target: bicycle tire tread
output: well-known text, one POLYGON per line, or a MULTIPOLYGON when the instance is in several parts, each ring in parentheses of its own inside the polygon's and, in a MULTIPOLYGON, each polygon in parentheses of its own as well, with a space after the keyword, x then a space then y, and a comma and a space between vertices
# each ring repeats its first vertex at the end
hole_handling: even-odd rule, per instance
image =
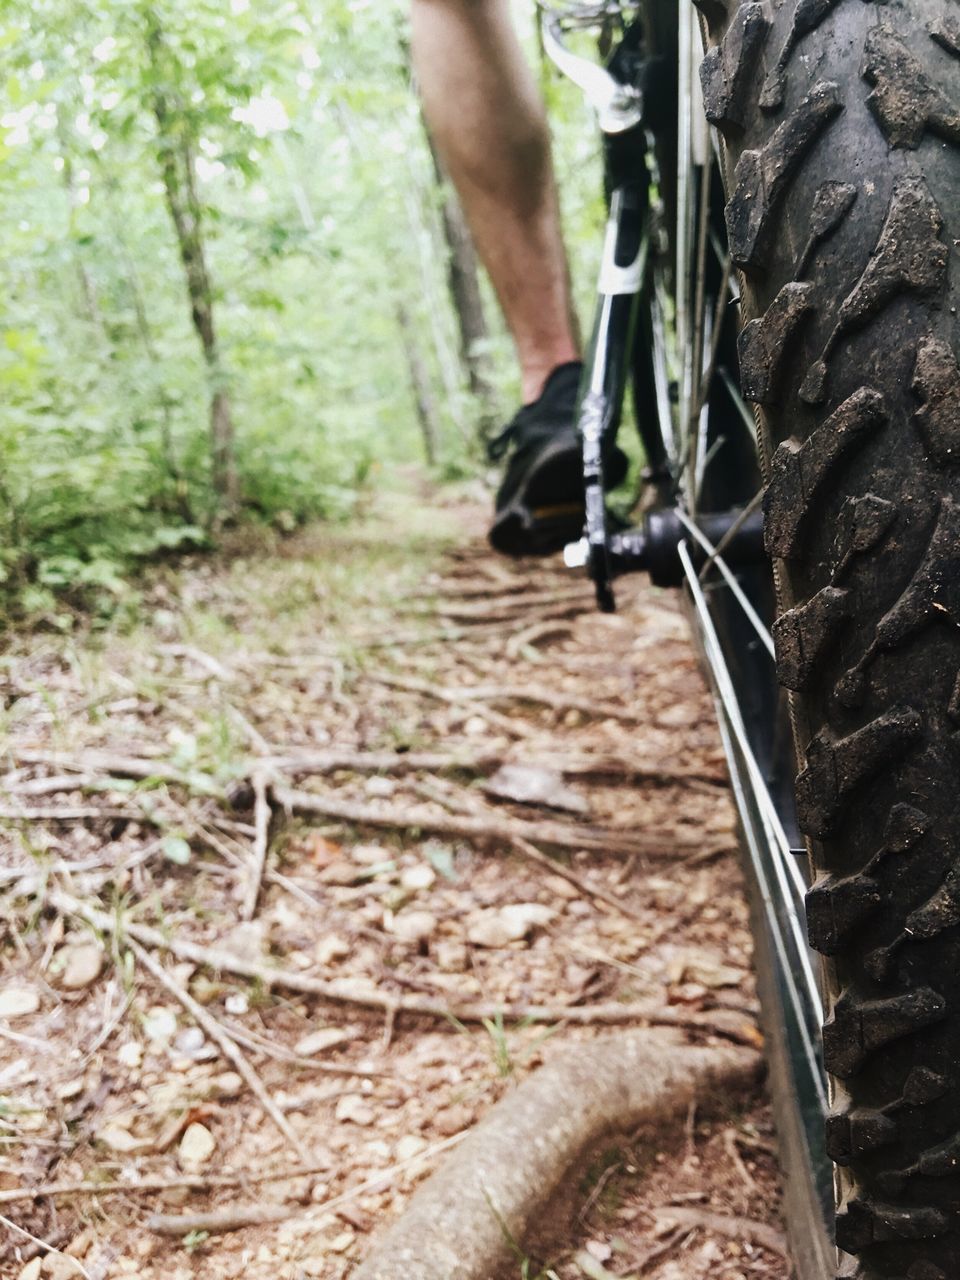
POLYGON ((835 1107, 827 1122, 827 1148, 842 1172, 836 1241, 847 1256, 840 1273, 870 1280, 943 1280, 960 1274, 960 872, 953 863, 960 840, 960 395, 957 320, 960 297, 960 97, 955 88, 960 29, 951 0, 869 3, 860 0, 798 0, 778 6, 705 0, 699 3, 708 51, 702 78, 708 115, 724 139, 730 251, 740 273, 746 326, 740 341, 744 393, 756 406, 766 467, 765 538, 777 569, 780 617, 774 629, 779 679, 790 693, 800 763, 797 806, 816 876, 806 904, 811 944, 825 955, 829 992, 823 1056, 836 1085, 835 1107))

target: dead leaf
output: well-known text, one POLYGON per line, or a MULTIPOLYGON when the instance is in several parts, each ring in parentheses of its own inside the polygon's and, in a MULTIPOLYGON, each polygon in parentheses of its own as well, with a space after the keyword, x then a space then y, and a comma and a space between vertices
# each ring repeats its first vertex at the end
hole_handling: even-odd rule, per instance
POLYGON ((588 804, 582 796, 566 783, 559 772, 542 767, 513 764, 505 764, 489 779, 483 784, 483 789, 490 795, 524 804, 539 805, 583 815, 588 812, 588 804))

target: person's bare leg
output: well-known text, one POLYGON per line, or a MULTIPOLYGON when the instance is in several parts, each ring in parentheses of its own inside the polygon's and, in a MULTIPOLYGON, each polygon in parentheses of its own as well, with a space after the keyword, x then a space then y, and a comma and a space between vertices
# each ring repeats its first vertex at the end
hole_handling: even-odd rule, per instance
POLYGON ((457 190, 481 258, 491 278, 517 348, 525 403, 537 399, 550 372, 561 363, 580 358, 544 109, 510 20, 509 0, 412 0, 413 60, 428 123, 445 166, 457 190))

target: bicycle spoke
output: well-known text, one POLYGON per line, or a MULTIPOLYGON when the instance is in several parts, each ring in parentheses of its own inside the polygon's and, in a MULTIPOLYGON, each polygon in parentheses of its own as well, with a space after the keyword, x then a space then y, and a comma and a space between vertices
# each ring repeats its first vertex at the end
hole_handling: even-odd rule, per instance
POLYGON ((775 658, 775 649, 771 633, 762 621, 734 575, 714 545, 682 509, 678 509, 677 514, 686 529, 714 561, 716 567, 722 575, 771 658, 775 658))
MULTIPOLYGON (((796 961, 801 971, 809 1008, 822 1020, 822 1002, 804 930, 801 924, 790 883, 795 877, 790 874, 789 867, 798 874, 786 837, 749 742, 739 709, 737 697, 707 603, 687 548, 681 543, 679 550, 692 599, 700 622, 707 655, 726 721, 736 741, 738 751, 745 764, 752 791, 765 831, 768 847, 778 855, 773 859, 774 871, 780 891, 779 900, 786 910, 796 961)), ((777 919, 768 878, 759 865, 757 870, 765 901, 773 915, 770 926, 782 946, 785 942, 777 919)), ((801 1026, 806 1026, 789 959, 785 954, 780 954, 784 964, 784 979, 798 999, 797 1010, 801 1026)), ((733 767, 732 773, 736 778, 739 772, 733 767)))

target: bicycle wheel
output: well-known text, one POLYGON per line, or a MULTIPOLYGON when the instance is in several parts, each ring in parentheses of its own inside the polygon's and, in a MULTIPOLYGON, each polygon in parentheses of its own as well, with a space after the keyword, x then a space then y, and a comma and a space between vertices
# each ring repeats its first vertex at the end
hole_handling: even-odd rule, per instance
MULTIPOLYGON (((946 1280, 960 1274, 960 883, 954 856, 960 830, 955 780, 960 766, 960 369, 957 362, 960 104, 956 90, 960 32, 954 0, 919 0, 880 7, 843 0, 801 0, 776 7, 699 0, 698 24, 707 52, 700 74, 727 200, 724 220, 744 327, 739 346, 744 395, 755 404, 765 496, 765 538, 774 566, 780 618, 775 626, 777 675, 788 693, 798 758, 796 821, 805 838, 806 870, 776 854, 794 844, 777 791, 777 752, 765 759, 744 700, 742 622, 692 574, 687 574, 728 737, 749 847, 752 809, 758 808, 759 950, 767 988, 774 1089, 794 1095, 776 1102, 788 1164, 805 1153, 813 1191, 817 1144, 792 1039, 817 1001, 802 951, 788 951, 798 893, 809 879, 806 910, 810 940, 822 955, 823 1057, 828 1079, 827 1149, 835 1162, 837 1264, 818 1242, 799 1248, 815 1214, 816 1195, 788 1190, 799 1274, 946 1280)), ((678 324, 689 371, 681 382, 681 453, 688 458, 683 492, 693 512, 723 482, 722 447, 715 452, 715 378, 699 411, 708 311, 696 303, 708 290, 709 220, 684 224, 682 166, 707 172, 710 158, 680 128, 677 278, 694 298, 686 330, 678 324)), ((694 93, 689 28, 680 11, 681 104, 694 93)))
MULTIPOLYGON (((741 393, 737 351, 740 287, 728 253, 720 156, 710 137, 699 90, 700 35, 692 5, 678 25, 676 4, 652 0, 642 14, 652 55, 678 66, 676 126, 657 130, 657 154, 667 255, 654 265, 651 327, 666 336, 655 347, 663 366, 653 382, 671 377, 676 388, 672 458, 677 504, 685 519, 690 546, 712 557, 695 573, 690 555, 685 556, 691 622, 713 690, 740 819, 742 858, 750 903, 767 1056, 784 1179, 785 1211, 798 1278, 818 1280, 834 1271, 832 1169, 823 1143, 828 1090, 819 1046, 822 1005, 817 966, 806 937, 803 905, 809 882, 794 852, 800 841, 793 799, 794 763, 788 706, 777 685, 771 629, 776 604, 769 564, 735 568, 703 536, 713 513, 754 512, 761 504, 763 477, 755 419, 741 393)), ((651 383, 640 360, 638 386, 651 383)))

